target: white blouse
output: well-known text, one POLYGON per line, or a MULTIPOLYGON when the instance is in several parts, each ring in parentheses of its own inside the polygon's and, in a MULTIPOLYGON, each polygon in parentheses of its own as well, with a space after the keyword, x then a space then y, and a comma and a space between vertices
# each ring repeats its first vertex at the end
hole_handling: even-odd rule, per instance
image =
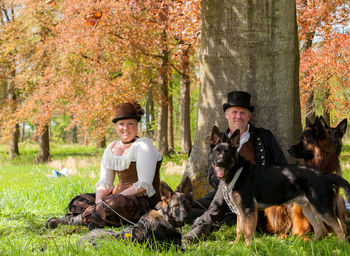
POLYGON ((128 169, 131 162, 136 162, 136 166, 138 178, 137 182, 133 184, 134 188, 137 190, 140 188, 144 188, 148 196, 150 197, 155 194, 155 190, 152 185, 155 173, 156 167, 158 161, 163 160, 161 155, 153 144, 151 139, 144 138, 138 138, 129 148, 124 151, 123 155, 119 156, 113 155, 111 149, 114 143, 122 143, 119 141, 114 141, 108 145, 104 152, 101 164, 100 179, 97 183, 95 187, 102 185, 111 190, 113 190, 114 186, 113 184, 115 179, 116 171, 122 171, 128 169))

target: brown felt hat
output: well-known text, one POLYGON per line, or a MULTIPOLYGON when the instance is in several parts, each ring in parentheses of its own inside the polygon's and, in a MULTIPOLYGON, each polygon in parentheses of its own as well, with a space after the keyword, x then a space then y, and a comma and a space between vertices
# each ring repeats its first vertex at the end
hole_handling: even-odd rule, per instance
POLYGON ((238 106, 246 108, 251 112, 253 112, 254 108, 255 107, 250 105, 250 100, 251 96, 248 92, 242 91, 232 91, 227 94, 227 103, 223 104, 223 108, 224 112, 227 108, 234 106, 238 106))
POLYGON ((127 102, 129 103, 122 103, 117 105, 115 110, 116 116, 112 121, 114 123, 115 123, 119 120, 128 119, 136 119, 138 123, 140 121, 142 116, 144 113, 144 111, 138 103, 131 103, 127 102))

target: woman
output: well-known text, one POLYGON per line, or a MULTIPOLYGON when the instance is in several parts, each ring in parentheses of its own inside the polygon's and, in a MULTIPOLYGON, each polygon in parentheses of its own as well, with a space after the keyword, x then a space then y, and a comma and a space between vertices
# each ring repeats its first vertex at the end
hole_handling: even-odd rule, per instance
POLYGON ((161 155, 148 138, 140 138, 137 136, 138 130, 138 123, 145 111, 136 103, 123 103, 116 106, 116 116, 113 120, 118 135, 120 139, 109 144, 105 151, 102 159, 100 180, 96 183, 96 193, 77 196, 71 201, 68 207, 70 212, 63 218, 52 218, 47 221, 46 228, 56 228, 58 224, 77 225, 88 225, 90 230, 96 227, 113 226, 120 226, 127 223, 131 224, 137 222, 141 216, 155 206, 160 199, 159 190, 160 179, 159 170, 162 159, 161 155), (115 187, 113 184, 117 173, 119 180, 115 187))

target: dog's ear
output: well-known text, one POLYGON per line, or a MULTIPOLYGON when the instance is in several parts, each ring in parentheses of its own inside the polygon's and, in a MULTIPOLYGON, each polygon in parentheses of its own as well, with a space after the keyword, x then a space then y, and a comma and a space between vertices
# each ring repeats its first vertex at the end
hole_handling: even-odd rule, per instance
POLYGON ((311 120, 307 117, 306 116, 305 123, 305 127, 310 127, 312 124, 311 120))
POLYGON ((336 128, 340 135, 340 138, 342 138, 346 132, 347 126, 347 119, 342 120, 339 124, 338 124, 336 128))
POLYGON ((321 138, 325 138, 325 137, 329 136, 327 131, 323 124, 322 123, 319 117, 317 116, 313 125, 312 126, 312 130, 315 135, 321 138))
POLYGON ((193 187, 191 181, 191 179, 187 176, 185 176, 181 183, 181 184, 176 190, 176 192, 181 192, 185 194, 186 194, 187 197, 192 199, 193 197, 193 187))
POLYGON ((240 144, 240 130, 238 129, 237 128, 233 134, 232 134, 230 138, 231 146, 235 148, 238 148, 240 144))
POLYGON ((324 118, 323 119, 323 115, 322 117, 321 115, 319 119, 321 123, 327 130, 329 127, 326 122, 324 118))
POLYGON ((222 134, 217 126, 213 126, 211 133, 210 145, 213 147, 214 146, 215 146, 220 142, 222 134))
POLYGON ((161 181, 160 184, 160 191, 161 199, 163 200, 167 200, 165 199, 171 198, 174 193, 170 186, 164 181, 161 181))
POLYGON ((318 116, 317 115, 313 124, 311 124, 312 128, 316 131, 318 131, 321 126, 323 127, 323 125, 322 125, 318 116))

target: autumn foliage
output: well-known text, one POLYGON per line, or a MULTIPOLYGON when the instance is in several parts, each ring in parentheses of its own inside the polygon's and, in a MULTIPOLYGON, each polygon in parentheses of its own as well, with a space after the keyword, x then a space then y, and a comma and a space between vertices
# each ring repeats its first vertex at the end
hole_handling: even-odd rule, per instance
MULTIPOLYGON (((9 21, 1 16, 0 33, 4 36, 0 37, 0 79, 2 88, 0 121, 2 129, 1 136, 6 141, 16 123, 26 121, 38 126, 38 133, 55 116, 65 115, 71 118, 70 128, 78 125, 79 131, 90 139, 103 137, 106 130, 111 124, 115 104, 133 99, 142 101, 147 93, 152 89, 155 102, 166 102, 167 98, 162 93, 162 61, 167 53, 166 74, 169 78, 174 69, 180 73, 185 63, 199 61, 194 57, 199 48, 200 28, 200 0, 189 1, 119 0, 77 0, 73 1, 53 0, 23 0, 21 1, 0 1, 5 4, 0 8, 11 9, 11 4, 15 5, 16 19, 9 21), (9 83, 17 96, 15 105, 6 95, 9 83)), ((302 105, 312 92, 329 97, 322 99, 328 110, 332 111, 333 121, 337 122, 339 118, 349 117, 349 30, 349 3, 345 0, 297 0, 297 13, 301 56, 300 67, 300 89, 302 105)))
POLYGON ((113 114, 113 106, 119 102, 142 99, 149 90, 154 90, 155 99, 165 100, 159 96, 159 72, 161 52, 164 43, 166 44, 172 63, 176 65, 184 43, 197 45, 200 23, 199 1, 132 1, 128 0, 116 1, 39 1, 26 0, 17 3, 23 7, 19 12, 19 20, 12 25, 2 27, 7 30, 8 39, 1 42, 3 47, 13 46, 12 52, 16 52, 16 57, 25 60, 21 64, 21 72, 16 75, 16 88, 22 99, 13 115, 1 115, 6 128, 11 121, 27 120, 33 124, 38 124, 39 131, 54 115, 71 115, 71 127, 78 125, 79 131, 94 138, 103 136, 106 129, 110 125, 113 114), (23 39, 28 44, 20 54, 15 38, 19 35, 14 31, 22 28, 34 32, 23 39), (164 30, 168 35, 165 42, 161 37, 164 30))
MULTIPOLYGON (((307 0, 297 0, 297 14, 299 30, 300 50, 300 89, 302 106, 304 106, 311 94, 315 95, 324 110, 331 113, 333 124, 344 118, 349 116, 349 100, 350 86, 349 82, 350 70, 350 41, 349 20, 350 15, 349 2, 345 0, 329 0, 325 1, 307 0)), ((314 108, 317 107, 314 101, 314 108)))

